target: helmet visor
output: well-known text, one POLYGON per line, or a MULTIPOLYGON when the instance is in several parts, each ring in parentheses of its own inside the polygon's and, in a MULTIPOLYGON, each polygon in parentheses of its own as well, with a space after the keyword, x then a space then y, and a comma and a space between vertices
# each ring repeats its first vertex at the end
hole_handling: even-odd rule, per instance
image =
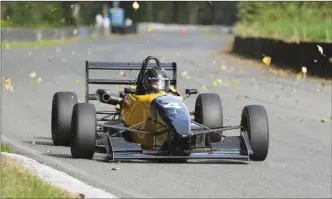
POLYGON ((151 89, 155 91, 167 91, 169 87, 169 83, 170 83, 168 78, 161 78, 156 80, 154 79, 155 80, 150 80, 149 84, 151 89))

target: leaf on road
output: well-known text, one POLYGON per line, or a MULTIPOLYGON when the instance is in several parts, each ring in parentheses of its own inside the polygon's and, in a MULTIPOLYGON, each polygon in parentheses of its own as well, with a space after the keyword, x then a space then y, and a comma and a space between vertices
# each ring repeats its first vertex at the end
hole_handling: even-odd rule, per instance
POLYGON ((187 71, 183 71, 181 74, 182 78, 183 77, 187 76, 187 71))
POLYGON ((11 79, 6 77, 5 78, 4 82, 4 86, 8 91, 12 85, 11 79))
POLYGON ((126 75, 125 71, 120 71, 120 75, 123 77, 127 76, 126 75))
POLYGON ((33 85, 35 84, 35 80, 34 79, 30 79, 30 84, 33 85))
POLYGON ((254 77, 250 79, 250 83, 255 83, 256 79, 254 77))
POLYGON ((79 84, 80 82, 80 80, 75 80, 75 84, 79 84))
POLYGON ((78 31, 77 29, 74 29, 73 34, 76 35, 77 35, 78 31))
POLYGON ((264 56, 262 60, 264 64, 268 65, 268 67, 271 63, 272 58, 269 56, 264 56))
POLYGON ((332 116, 330 116, 330 120, 332 120, 332 116))
POLYGON ((50 55, 48 58, 49 63, 50 62, 52 62, 52 57, 50 55))
POLYGON ((36 76, 36 72, 34 71, 30 73, 30 77, 33 78, 37 77, 36 76))
POLYGON ((275 117, 280 120, 283 119, 279 116, 275 117))
POLYGON ((32 141, 32 145, 35 145, 37 143, 34 141, 32 141))
POLYGON ((233 79, 232 82, 232 84, 237 85, 239 84, 239 80, 237 79, 233 79))
POLYGON ((204 90, 208 90, 207 86, 204 86, 203 84, 202 89, 204 90))
POLYGON ((40 83, 42 80, 41 76, 40 78, 39 76, 36 81, 36 83, 40 83))
POLYGON ((318 51, 324 56, 326 56, 323 51, 323 48, 319 45, 317 45, 318 51))
POLYGON ((227 66, 223 65, 220 66, 222 70, 227 70, 227 66))
POLYGON ((191 79, 191 76, 186 76, 186 80, 187 78, 188 80, 191 79))
POLYGON ((121 85, 115 85, 116 88, 121 88, 121 85))
POLYGON ((108 74, 107 73, 106 78, 110 78, 110 74, 108 74))
POLYGON ((148 27, 147 28, 147 32, 150 32, 148 33, 152 32, 152 28, 148 27))
POLYGON ((319 121, 322 123, 328 122, 327 121, 327 119, 323 118, 323 119, 319 121))

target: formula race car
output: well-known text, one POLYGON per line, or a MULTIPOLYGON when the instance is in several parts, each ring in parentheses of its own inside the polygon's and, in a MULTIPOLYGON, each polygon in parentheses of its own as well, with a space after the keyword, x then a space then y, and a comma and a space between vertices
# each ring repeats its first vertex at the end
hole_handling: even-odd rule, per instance
POLYGON ((260 105, 245 106, 242 112, 240 125, 232 126, 224 126, 222 104, 219 95, 214 93, 205 93, 199 94, 196 100, 194 111, 189 111, 184 101, 191 95, 197 94, 197 89, 185 89, 186 96, 182 96, 177 90, 177 82, 176 78, 177 70, 177 63, 162 63, 155 57, 149 56, 141 63, 86 62, 86 74, 85 103, 78 103, 76 94, 72 92, 58 92, 54 94, 52 105, 52 140, 55 145, 70 146, 72 158, 92 159, 97 148, 103 148, 106 153, 105 159, 109 161, 131 159, 149 160, 153 159, 157 160, 174 159, 178 160, 199 159, 227 159, 264 161, 268 155, 269 141, 269 130, 267 113, 264 107, 260 105), (137 80, 89 79, 89 70, 140 70, 137 80), (101 84, 105 85, 116 84, 128 85, 123 91, 113 92, 107 89, 99 89, 93 94, 89 93, 89 84, 101 84), (92 100, 98 100, 102 103, 115 107, 115 111, 97 111, 95 105, 89 102, 92 100), (231 136, 223 135, 226 130, 239 129, 239 135, 231 136), (173 71, 173 79, 168 77, 166 70, 173 71), (151 59, 156 62, 149 63, 151 59))

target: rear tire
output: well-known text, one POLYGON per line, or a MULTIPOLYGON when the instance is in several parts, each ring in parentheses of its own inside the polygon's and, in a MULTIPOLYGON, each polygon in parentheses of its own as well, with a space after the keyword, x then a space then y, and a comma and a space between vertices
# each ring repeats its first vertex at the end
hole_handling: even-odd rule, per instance
MULTIPOLYGON (((212 93, 202 93, 204 94, 199 94, 196 100, 195 109, 195 122, 196 122, 205 126, 209 128, 222 128, 223 126, 223 114, 222 103, 220 98, 218 94, 212 93)), ((208 133, 205 137, 205 143, 208 144, 208 140, 209 138, 211 142, 220 142, 222 137, 220 134, 214 133, 208 133)))
POLYGON ((52 138, 54 145, 59 146, 70 146, 71 128, 72 111, 74 106, 77 102, 77 97, 75 93, 71 92, 58 92, 54 94, 52 102, 51 128, 52 138))
POLYGON ((269 130, 267 113, 264 107, 260 105, 251 105, 249 106, 245 106, 242 112, 241 119, 241 124, 248 133, 250 143, 254 154, 250 156, 250 159, 256 161, 264 161, 266 158, 268 154, 269 142, 269 130))
POLYGON ((73 158, 89 159, 93 158, 95 152, 96 142, 96 130, 97 126, 96 111, 95 106, 91 104, 87 103, 79 103, 74 106, 73 110, 72 119, 72 132, 71 149, 71 153, 73 158))

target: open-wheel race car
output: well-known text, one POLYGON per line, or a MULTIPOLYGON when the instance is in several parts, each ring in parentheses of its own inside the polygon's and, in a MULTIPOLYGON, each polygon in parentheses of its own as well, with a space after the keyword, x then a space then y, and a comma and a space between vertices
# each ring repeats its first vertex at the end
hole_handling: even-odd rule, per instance
POLYGON ((222 104, 219 95, 215 93, 202 93, 197 96, 194 111, 189 111, 185 101, 191 94, 197 94, 197 89, 185 89, 186 97, 182 96, 177 90, 177 82, 176 78, 177 70, 177 63, 160 63, 158 58, 149 56, 141 63, 86 62, 85 103, 78 103, 76 94, 72 92, 58 92, 54 94, 52 105, 52 140, 55 145, 70 146, 72 158, 92 159, 98 146, 106 150, 106 160, 140 159, 145 160, 153 159, 157 160, 174 159, 180 160, 197 159, 227 159, 264 161, 268 155, 269 141, 269 130, 267 113, 264 107, 260 105, 250 105, 243 108, 240 125, 232 126, 224 126, 222 104), (89 79, 89 70, 133 70, 140 71, 136 80, 89 79), (113 92, 107 89, 99 89, 93 94, 89 93, 89 84, 101 84, 106 85, 115 84, 128 85, 123 91, 113 92), (97 100, 107 105, 114 106, 115 111, 97 111, 94 104, 90 103, 91 100, 97 100), (239 129, 239 135, 225 136, 223 132, 234 129, 239 129), (170 70, 174 73, 172 79, 168 77, 166 70, 170 70), (150 59, 156 62, 150 63, 150 59))

